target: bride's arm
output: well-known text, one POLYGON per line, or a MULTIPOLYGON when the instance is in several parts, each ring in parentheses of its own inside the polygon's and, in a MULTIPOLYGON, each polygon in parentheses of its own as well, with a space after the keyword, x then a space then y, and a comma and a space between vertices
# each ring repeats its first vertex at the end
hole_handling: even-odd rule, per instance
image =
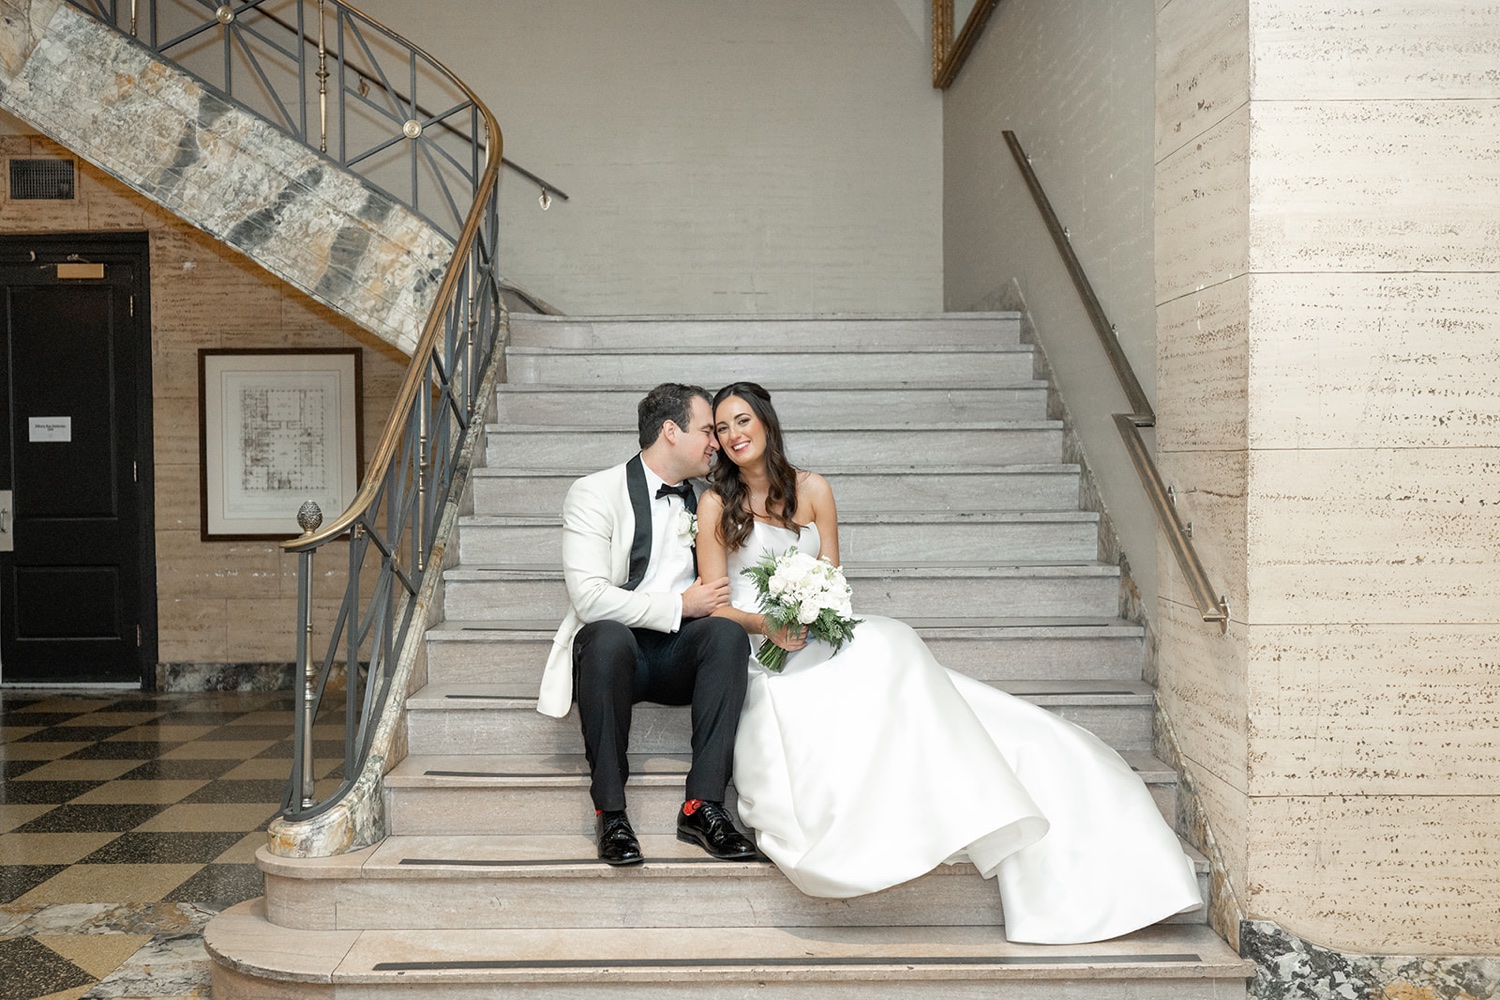
POLYGON ((811 521, 817 525, 821 545, 820 556, 827 557, 834 566, 840 566, 837 511, 832 490, 824 477, 815 473, 805 472, 798 485, 800 507, 804 502, 811 506, 811 521))
MULTIPOLYGON (((697 515, 699 528, 695 546, 699 577, 705 579, 720 579, 728 576, 728 552, 720 532, 722 501, 716 492, 708 491, 699 498, 697 515)), ((765 615, 756 612, 743 610, 727 604, 715 610, 713 616, 729 618, 740 624, 751 637, 767 636, 765 615)), ((806 646, 805 629, 800 636, 789 629, 770 637, 777 643, 790 651, 806 646)))

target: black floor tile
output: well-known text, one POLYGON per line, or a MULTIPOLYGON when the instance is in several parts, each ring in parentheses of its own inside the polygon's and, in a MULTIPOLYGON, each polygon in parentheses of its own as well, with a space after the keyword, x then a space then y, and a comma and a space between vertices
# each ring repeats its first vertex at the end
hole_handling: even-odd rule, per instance
POLYGON ((288 781, 281 779, 228 779, 213 781, 180 800, 185 804, 217 803, 222 804, 249 803, 281 803, 288 781))
POLYGON ((219 741, 282 740, 288 738, 292 731, 292 721, 290 716, 285 725, 241 724, 225 725, 198 738, 202 740, 219 741))
POLYGON ((0 1000, 26 1000, 95 983, 94 977, 30 937, 18 937, 0 941, 0 1000))
POLYGON ((0 771, 0 776, 7 780, 20 776, 50 762, 45 760, 12 760, 8 759, 0 762, 3 767, 0 771))
POLYGON ((120 776, 117 780, 176 780, 215 779, 243 763, 236 759, 155 759, 146 761, 120 776))
POLYGON ((60 804, 65 803, 103 784, 103 781, 82 781, 17 780, 0 783, 0 802, 12 804, 60 804))
POLYGON ((195 726, 224 725, 248 713, 241 711, 224 712, 218 711, 172 710, 152 721, 156 725, 191 725, 195 726))
POLYGON ((194 832, 128 832, 80 860, 79 864, 182 864, 211 862, 245 837, 243 832, 194 832))
MULTIPOLYGON (((344 755, 344 742, 340 740, 314 740, 314 759, 325 760, 331 757, 342 760, 344 755)), ((290 738, 273 745, 255 756, 259 759, 270 758, 283 758, 288 760, 292 759, 294 743, 290 738)))
POLYGON ((132 727, 123 725, 113 726, 63 726, 59 725, 47 728, 20 738, 16 743, 47 742, 95 742, 125 731, 132 727))
POLYGON ((82 805, 73 804, 59 806, 16 828, 15 832, 24 833, 69 832, 126 832, 165 810, 168 806, 156 804, 128 804, 82 805))
POLYGON ((0 724, 9 727, 51 727, 78 717, 77 713, 57 712, 44 712, 17 711, 0 713, 0 724))
POLYGON ((227 863, 208 865, 164 897, 164 902, 213 903, 226 906, 264 895, 264 876, 254 864, 227 863))
POLYGON ((0 869, 0 904, 7 904, 61 872, 68 866, 65 865, 2 865, 0 869))
POLYGON ((156 758, 182 744, 178 742, 138 742, 120 741, 94 743, 65 756, 63 759, 80 760, 96 760, 100 759, 123 760, 138 759, 143 760, 156 758))

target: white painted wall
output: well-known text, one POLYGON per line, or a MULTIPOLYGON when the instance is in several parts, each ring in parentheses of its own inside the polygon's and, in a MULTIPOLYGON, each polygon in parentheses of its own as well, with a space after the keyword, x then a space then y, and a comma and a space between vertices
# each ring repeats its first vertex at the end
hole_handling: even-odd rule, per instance
POLYGON ((1154 23, 1156 0, 1006 0, 996 10, 944 100, 944 217, 945 307, 952 310, 1027 307, 1126 555, 1146 613, 1155 607, 1156 526, 1111 416, 1129 408, 1003 139, 1003 130, 1016 131, 1094 287, 1147 394, 1155 399, 1155 318, 1153 247, 1154 23))
POLYGON ((758 0, 754 3, 706 3, 701 0, 426 0, 360 0, 359 7, 434 53, 477 90, 501 120, 508 155, 571 195, 542 213, 535 188, 509 172, 502 181, 506 230, 502 252, 507 277, 572 314, 936 311, 942 307, 942 97, 930 87, 930 49, 925 0, 758 0))

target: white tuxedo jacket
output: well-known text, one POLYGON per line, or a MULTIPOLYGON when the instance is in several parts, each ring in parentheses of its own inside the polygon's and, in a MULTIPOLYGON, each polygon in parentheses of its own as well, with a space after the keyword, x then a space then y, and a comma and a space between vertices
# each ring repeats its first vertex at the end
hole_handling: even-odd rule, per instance
POLYGON ((638 455, 629 462, 580 478, 570 487, 563 504, 563 568, 571 607, 555 636, 543 674, 537 708, 543 714, 559 718, 568 714, 573 700, 572 648, 575 636, 585 623, 608 619, 633 627, 668 632, 678 619, 679 594, 640 593, 626 587, 632 578, 638 583, 649 560, 651 544, 650 499, 638 455))

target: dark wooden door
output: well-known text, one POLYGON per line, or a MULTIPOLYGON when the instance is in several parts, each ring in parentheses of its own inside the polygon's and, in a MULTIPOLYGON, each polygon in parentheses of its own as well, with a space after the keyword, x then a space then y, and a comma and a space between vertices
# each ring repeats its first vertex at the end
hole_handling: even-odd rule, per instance
POLYGON ((0 359, 0 410, 7 416, 8 436, 0 460, 0 545, 12 548, 0 554, 0 678, 7 682, 131 681, 152 685, 155 656, 155 585, 151 477, 152 462, 149 327, 146 316, 147 250, 143 234, 114 237, 0 237, 0 289, 3 293, 3 355, 0 359))

